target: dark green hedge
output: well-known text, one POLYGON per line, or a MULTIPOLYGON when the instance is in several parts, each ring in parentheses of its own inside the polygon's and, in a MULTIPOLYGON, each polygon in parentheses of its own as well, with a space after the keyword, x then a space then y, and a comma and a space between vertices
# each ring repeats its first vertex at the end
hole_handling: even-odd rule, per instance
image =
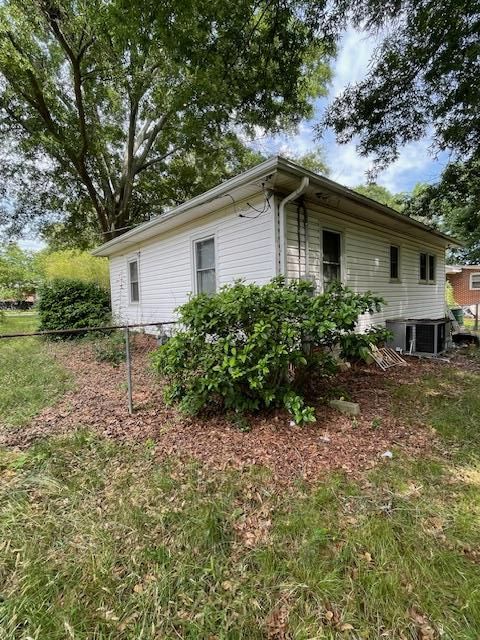
POLYGON ((41 286, 39 290, 39 300, 38 307, 40 322, 40 330, 50 330, 73 329, 110 324, 111 314, 109 293, 95 283, 90 283, 72 279, 56 279, 41 286))

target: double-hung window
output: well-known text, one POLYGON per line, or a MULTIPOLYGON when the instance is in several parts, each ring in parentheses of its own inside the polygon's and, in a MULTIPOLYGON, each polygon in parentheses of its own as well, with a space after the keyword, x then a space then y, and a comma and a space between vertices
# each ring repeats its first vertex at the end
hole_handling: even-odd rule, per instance
POLYGON ((139 274, 138 259, 133 259, 128 262, 129 289, 129 295, 130 303, 139 303, 139 274))
POLYGON ((395 245, 390 245, 390 279, 396 281, 400 279, 399 273, 400 273, 399 267, 400 251, 399 247, 395 245))
POLYGON ((216 277, 215 254, 215 241, 213 237, 204 239, 194 242, 194 250, 196 289, 196 293, 202 293, 211 294, 216 292, 216 277))
POLYGON ((470 289, 473 290, 480 290, 480 273, 472 273, 470 276, 470 289))
POLYGON ((419 281, 424 284, 426 283, 433 284, 436 279, 436 256, 431 254, 423 253, 419 253, 419 281))
POLYGON ((332 282, 337 281, 341 281, 341 234, 337 232, 327 230, 323 230, 322 237, 323 261, 323 279, 324 289, 332 282))

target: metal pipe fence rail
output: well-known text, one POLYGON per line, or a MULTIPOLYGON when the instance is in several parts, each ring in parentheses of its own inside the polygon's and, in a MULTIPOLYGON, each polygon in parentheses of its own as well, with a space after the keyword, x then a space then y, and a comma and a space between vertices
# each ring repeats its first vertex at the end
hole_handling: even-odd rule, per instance
MULTIPOLYGON (((32 338, 51 338, 82 337, 92 336, 92 348, 97 351, 98 359, 112 362, 115 366, 119 366, 120 362, 125 362, 126 399, 129 414, 133 414, 134 408, 133 393, 134 381, 132 362, 136 355, 145 356, 146 352, 150 352, 171 335, 173 327, 178 323, 174 321, 155 322, 128 324, 123 324, 55 330, 0 334, 0 341, 5 340, 32 338), (152 338, 141 345, 136 338, 143 335, 152 338), (110 344, 107 343, 108 338, 116 335, 121 336, 121 340, 114 341, 110 344)), ((63 344, 68 344, 65 339, 63 344)))

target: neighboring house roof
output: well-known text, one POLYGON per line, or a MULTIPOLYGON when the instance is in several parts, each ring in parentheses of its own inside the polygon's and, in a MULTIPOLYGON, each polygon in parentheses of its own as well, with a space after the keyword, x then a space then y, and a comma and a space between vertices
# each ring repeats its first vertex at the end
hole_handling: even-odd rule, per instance
POLYGON ((107 256, 124 251, 128 248, 146 241, 163 232, 223 207, 229 202, 239 202, 261 192, 261 189, 271 189, 275 192, 286 194, 297 189, 301 177, 308 177, 310 181, 309 191, 305 194, 307 200, 315 200, 324 207, 329 198, 336 196, 355 205, 359 205, 381 215, 380 219, 372 220, 378 224, 390 222, 392 228, 406 229, 421 235, 432 235, 446 246, 461 246, 456 240, 394 210, 389 207, 356 192, 332 180, 314 173, 285 158, 275 156, 239 175, 232 178, 196 197, 172 209, 166 213, 140 225, 118 237, 113 239, 97 248, 92 253, 97 256, 107 256))
POLYGON ((445 269, 447 274, 450 273, 459 273, 463 270, 472 270, 479 271, 480 273, 480 265, 446 265, 445 269))

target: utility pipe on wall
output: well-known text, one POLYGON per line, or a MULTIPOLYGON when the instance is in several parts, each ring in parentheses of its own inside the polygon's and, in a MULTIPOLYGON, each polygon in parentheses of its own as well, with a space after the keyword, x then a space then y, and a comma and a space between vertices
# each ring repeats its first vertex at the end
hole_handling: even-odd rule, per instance
POLYGON ((298 188, 283 199, 279 204, 279 232, 280 264, 280 274, 287 275, 287 253, 286 230, 286 215, 285 208, 287 204, 295 200, 299 196, 303 194, 309 185, 309 178, 304 176, 298 188))

